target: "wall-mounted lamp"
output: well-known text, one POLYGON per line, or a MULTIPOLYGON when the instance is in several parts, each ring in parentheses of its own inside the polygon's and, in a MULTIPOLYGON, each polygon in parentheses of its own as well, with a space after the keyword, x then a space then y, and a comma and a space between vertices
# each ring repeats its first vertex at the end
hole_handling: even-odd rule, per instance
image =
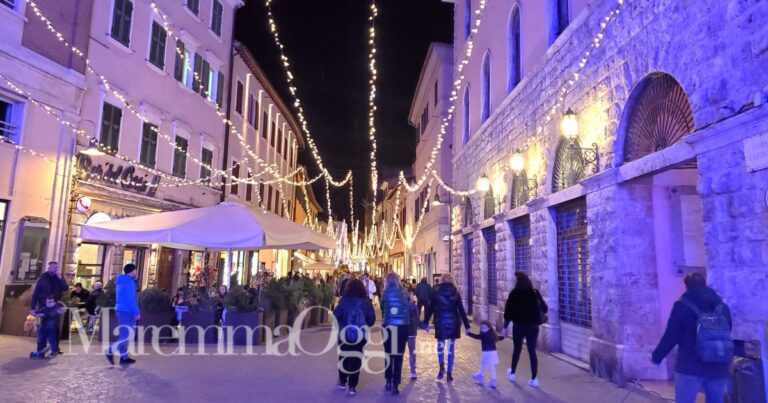
POLYGON ((80 153, 85 155, 94 156, 98 156, 105 155, 105 154, 98 146, 95 139, 91 139, 88 146, 84 149, 80 150, 80 153))
POLYGON ((569 141, 569 149, 578 151, 578 156, 585 165, 592 165, 594 174, 595 173, 599 172, 599 151, 597 143, 593 143, 591 147, 587 148, 580 147, 578 141, 579 133, 579 129, 577 116, 573 110, 569 108, 564 115, 560 126, 563 137, 569 141))
MULTIPOLYGON (((517 149, 514 153, 510 159, 510 168, 512 172, 515 176, 515 181, 522 179, 522 174, 525 169, 525 160, 521 151, 522 150, 517 149)), ((526 178, 528 190, 532 195, 531 197, 536 197, 537 189, 538 185, 537 176, 527 177, 526 174, 526 178)))
POLYGON ((490 181, 488 177, 484 174, 477 180, 476 187, 477 191, 483 194, 483 195, 487 194, 490 190, 490 181))

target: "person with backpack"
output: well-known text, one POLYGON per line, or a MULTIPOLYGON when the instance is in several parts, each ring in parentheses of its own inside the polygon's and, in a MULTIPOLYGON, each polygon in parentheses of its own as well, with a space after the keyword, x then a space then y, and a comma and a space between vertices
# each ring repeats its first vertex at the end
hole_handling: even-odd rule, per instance
POLYGON ((417 306, 420 317, 426 316, 425 310, 429 308, 430 301, 432 294, 432 287, 430 286, 426 277, 423 277, 420 282, 415 288, 415 294, 417 298, 417 306))
POLYGON ((725 391, 729 380, 729 369, 733 356, 733 342, 730 336, 732 321, 730 309, 713 289, 707 286, 705 278, 699 273, 691 272, 684 277, 686 291, 673 306, 665 331, 658 345, 652 354, 651 361, 658 366, 676 345, 678 350, 675 372, 675 401, 679 403, 694 403, 699 390, 704 390, 707 403, 724 402, 725 391))
MULTIPOLYGON (((62 276, 58 262, 54 261, 50 261, 47 267, 47 271, 40 276, 34 286, 31 302, 30 312, 33 316, 36 311, 46 308, 47 299, 52 295, 55 302, 59 302, 63 293, 68 290, 68 284, 62 276)), ((58 330, 52 334, 58 342, 60 334, 58 330)), ((55 353, 59 354, 63 353, 58 349, 58 343, 56 343, 57 349, 55 353)))
POLYGON ((386 356, 386 362, 385 376, 386 384, 385 389, 394 395, 398 395, 402 372, 404 350, 409 337, 410 329, 410 306, 406 292, 401 283, 398 274, 390 272, 386 276, 380 303, 383 318, 382 329, 384 333, 383 337, 386 356))
POLYGON ((504 327, 502 331, 502 336, 506 336, 509 323, 513 323, 512 335, 513 343, 513 352, 511 365, 507 372, 509 382, 516 382, 515 372, 522 352, 523 341, 525 340, 530 361, 531 369, 531 378, 528 386, 539 387, 538 374, 538 361, 536 352, 537 340, 539 332, 539 326, 545 322, 548 307, 538 290, 534 288, 530 279, 524 272, 516 271, 515 275, 516 283, 514 288, 510 293, 506 302, 504 313, 504 327))
POLYGON ((338 305, 333 313, 339 330, 338 345, 339 361, 338 365, 339 377, 338 390, 344 390, 348 388, 349 395, 355 395, 364 356, 363 350, 368 338, 368 331, 375 322, 375 312, 372 304, 368 296, 368 291, 360 279, 348 279, 343 288, 343 293, 338 305))

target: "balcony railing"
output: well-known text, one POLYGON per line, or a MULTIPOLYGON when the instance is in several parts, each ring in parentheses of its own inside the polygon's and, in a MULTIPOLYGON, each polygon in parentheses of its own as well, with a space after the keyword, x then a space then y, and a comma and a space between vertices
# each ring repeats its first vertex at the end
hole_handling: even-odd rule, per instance
POLYGON ((12 9, 14 9, 15 0, 0 0, 0 5, 3 5, 12 9))
MULTIPOLYGON (((8 122, 0 120, 0 137, 4 140, 15 142, 18 132, 18 127, 8 122)), ((0 0, 0 2, 4 2, 9 0, 0 0)))

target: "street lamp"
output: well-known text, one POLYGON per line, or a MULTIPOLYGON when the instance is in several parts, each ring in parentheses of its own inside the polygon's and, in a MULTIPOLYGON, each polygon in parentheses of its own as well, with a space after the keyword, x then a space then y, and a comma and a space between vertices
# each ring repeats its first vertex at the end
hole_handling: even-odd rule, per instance
POLYGON ((477 180, 476 187, 476 189, 481 193, 485 195, 489 192, 490 188, 490 181, 488 177, 484 174, 477 180))
POLYGON ((568 148, 572 150, 578 151, 578 157, 584 165, 592 165, 594 174, 595 173, 599 172, 599 151, 597 143, 593 143, 591 147, 587 148, 581 147, 578 142, 579 132, 579 127, 576 113, 570 108, 564 113, 564 115, 560 125, 561 133, 569 143, 568 148))
POLYGON ((452 271, 452 238, 451 234, 452 230, 452 215, 453 217, 451 206, 452 199, 450 194, 448 194, 448 198, 446 201, 442 201, 439 194, 437 194, 431 204, 434 208, 435 207, 446 205, 448 206, 449 224, 449 231, 448 235, 442 237, 442 241, 448 241, 448 265, 449 273, 453 272, 452 271))

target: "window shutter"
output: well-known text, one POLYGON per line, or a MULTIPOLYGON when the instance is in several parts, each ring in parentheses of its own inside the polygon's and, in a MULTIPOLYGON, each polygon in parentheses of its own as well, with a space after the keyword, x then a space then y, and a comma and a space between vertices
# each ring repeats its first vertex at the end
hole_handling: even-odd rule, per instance
POLYGON ((183 82, 184 75, 185 71, 185 45, 181 40, 177 40, 175 52, 175 63, 174 76, 179 82, 183 82))
POLYGON ((217 72, 217 83, 216 102, 220 108, 223 106, 224 82, 224 74, 221 72, 217 72))
POLYGON ((192 86, 193 91, 198 92, 200 91, 201 85, 200 85, 203 80, 202 73, 202 58, 199 54, 195 53, 194 58, 194 71, 196 78, 193 77, 193 88, 192 86))

